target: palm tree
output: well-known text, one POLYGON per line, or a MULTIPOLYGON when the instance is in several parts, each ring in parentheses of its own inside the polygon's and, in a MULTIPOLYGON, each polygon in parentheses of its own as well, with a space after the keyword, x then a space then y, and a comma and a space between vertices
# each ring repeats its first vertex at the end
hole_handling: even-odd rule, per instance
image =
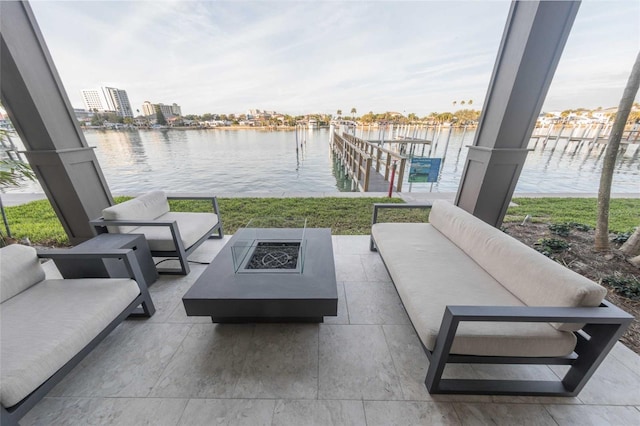
MULTIPOLYGON (((35 181, 36 177, 33 171, 27 163, 23 162, 18 159, 7 158, 0 160, 0 191, 5 189, 18 187, 24 179, 35 181)), ((8 238, 12 237, 2 201, 0 196, 0 210, 8 238)), ((0 138, 8 137, 5 131, 0 130, 0 138)), ((4 245, 4 241, 0 231, 0 245, 4 245)))
POLYGON ((455 107, 457 103, 457 101, 453 101, 453 106, 455 107))
POLYGON ((357 112, 355 107, 352 107, 351 110, 352 117, 353 115, 355 118, 355 115, 357 112))
POLYGON ((471 98, 468 102, 468 105, 472 105, 473 104, 473 100, 471 98))
POLYGON ((337 112, 338 117, 340 117, 342 114, 342 110, 340 109, 338 109, 337 112))
POLYGON ((465 100, 462 100, 461 103, 461 105, 465 105, 465 100))

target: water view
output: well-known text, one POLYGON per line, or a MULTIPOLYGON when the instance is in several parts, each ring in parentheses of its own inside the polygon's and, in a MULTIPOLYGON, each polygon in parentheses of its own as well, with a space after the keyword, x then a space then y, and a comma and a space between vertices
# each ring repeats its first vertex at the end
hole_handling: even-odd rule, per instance
MULTIPOLYGON (((85 131, 87 142, 96 148, 96 154, 112 192, 116 194, 130 194, 155 189, 188 192, 240 193, 271 192, 275 193, 336 192, 349 190, 350 185, 337 177, 337 168, 329 148, 330 129, 306 130, 298 135, 293 131, 229 130, 210 129, 194 130, 171 130, 85 131)), ((528 156, 524 169, 515 192, 561 193, 597 193, 604 149, 583 147, 578 150, 562 141, 547 144, 544 150, 541 143, 528 156)), ((439 183, 407 183, 407 172, 402 192, 456 192, 463 169, 468 147, 473 142, 474 130, 455 129, 448 139, 449 128, 443 128, 438 135, 427 134, 434 141, 430 156, 445 158, 439 183)), ((638 144, 631 144, 619 154, 614 177, 612 193, 625 193, 640 192, 640 149, 638 144)), ((41 192, 40 186, 28 184, 20 188, 19 192, 41 192)), ((367 130, 359 129, 355 135, 378 140, 378 134, 367 134, 367 130)), ((414 154, 423 156, 422 148, 417 147, 414 154)), ((424 156, 430 155, 426 146, 424 156)))

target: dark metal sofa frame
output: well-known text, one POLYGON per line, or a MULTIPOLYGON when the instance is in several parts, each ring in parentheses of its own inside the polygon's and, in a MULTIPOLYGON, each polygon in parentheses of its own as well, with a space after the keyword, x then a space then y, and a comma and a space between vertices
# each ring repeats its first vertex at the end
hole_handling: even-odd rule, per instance
POLYGON ((213 212, 218 215, 218 223, 210 229, 197 241, 189 247, 185 247, 181 238, 180 232, 176 221, 164 220, 107 220, 101 217, 90 222, 97 234, 108 232, 106 226, 160 226, 169 227, 176 250, 168 251, 163 251, 151 250, 152 257, 177 257, 180 263, 180 268, 171 268, 159 269, 158 272, 166 274, 181 275, 188 275, 190 271, 187 258, 205 241, 210 238, 216 239, 220 239, 224 237, 221 218, 217 201, 217 197, 203 196, 177 196, 167 196, 167 200, 211 200, 212 204, 213 212), (216 231, 218 235, 211 235, 216 231))
POLYGON ((38 252, 38 257, 50 259, 67 259, 71 258, 80 260, 101 259, 121 259, 129 274, 137 283, 141 294, 134 300, 103 330, 81 350, 55 373, 41 385, 30 394, 17 404, 11 407, 0 407, 0 425, 17 425, 19 420, 30 410, 77 365, 114 329, 127 317, 151 317, 155 312, 155 307, 149 293, 143 274, 132 249, 116 249, 105 251, 87 251, 70 253, 65 250, 44 250, 38 252))
MULTIPOLYGON (((634 318, 605 299, 598 307, 577 307, 479 306, 446 306, 434 350, 430 350, 421 344, 430 362, 425 381, 429 393, 436 394, 522 395, 527 396, 576 396, 583 388, 634 318), (582 329, 574 333, 578 339, 573 353, 565 357, 529 357, 458 355, 450 353, 457 329, 460 323, 465 321, 518 322, 555 322, 585 324, 582 329), (517 380, 493 380, 441 379, 447 363, 486 364, 570 365, 569 370, 560 381, 517 380)), ((430 208, 432 204, 374 204, 372 224, 377 223, 378 209, 389 208, 430 208)), ((371 251, 377 251, 372 234, 370 245, 371 251)))

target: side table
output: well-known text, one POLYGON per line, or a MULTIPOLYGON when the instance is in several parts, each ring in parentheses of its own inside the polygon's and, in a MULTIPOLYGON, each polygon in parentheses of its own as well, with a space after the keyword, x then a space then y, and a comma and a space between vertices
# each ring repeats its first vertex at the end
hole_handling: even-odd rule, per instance
MULTIPOLYGON (((68 250, 71 252, 94 251, 113 249, 133 249, 148 287, 154 283, 159 277, 145 237, 141 234, 115 234, 103 233, 68 250)), ((116 259, 90 260, 81 260, 59 259, 54 261, 58 269, 64 278, 100 277, 128 278, 129 275, 123 263, 116 259)))

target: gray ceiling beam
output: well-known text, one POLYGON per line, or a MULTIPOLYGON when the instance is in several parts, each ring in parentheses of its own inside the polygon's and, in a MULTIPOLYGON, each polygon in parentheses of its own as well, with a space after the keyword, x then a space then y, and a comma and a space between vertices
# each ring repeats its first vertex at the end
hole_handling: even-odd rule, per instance
POLYGON ((544 101, 579 7, 581 1, 514 1, 511 6, 473 144, 469 149, 455 202, 459 206, 493 226, 500 227, 510 202, 528 153, 528 143, 544 101))
POLYGON ((77 122, 70 102, 28 2, 0 1, 0 91, 3 104, 17 132, 25 145, 27 158, 72 243, 76 244, 93 237, 93 230, 87 222, 100 216, 102 209, 113 204, 113 199, 93 149, 89 147, 77 122))

